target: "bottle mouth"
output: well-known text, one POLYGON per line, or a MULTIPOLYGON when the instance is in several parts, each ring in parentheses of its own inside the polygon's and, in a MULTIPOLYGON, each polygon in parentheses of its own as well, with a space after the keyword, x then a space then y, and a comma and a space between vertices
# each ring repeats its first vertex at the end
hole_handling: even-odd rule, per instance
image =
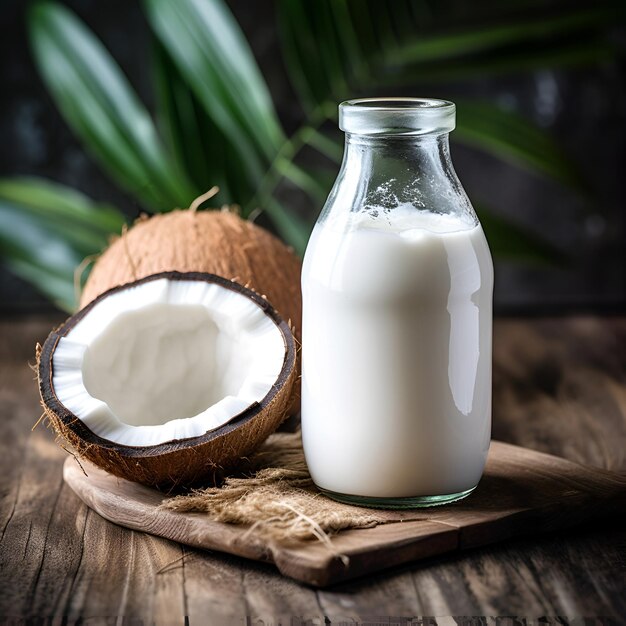
POLYGON ((445 100, 426 98, 400 98, 367 98, 344 101, 339 106, 339 128, 345 132, 362 135, 419 135, 448 133, 455 129, 456 108, 454 103, 445 100))

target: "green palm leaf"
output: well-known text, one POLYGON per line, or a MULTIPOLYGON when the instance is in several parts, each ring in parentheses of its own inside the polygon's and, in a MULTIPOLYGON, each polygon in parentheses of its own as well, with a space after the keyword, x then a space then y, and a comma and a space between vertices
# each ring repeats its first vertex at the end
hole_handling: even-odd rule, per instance
MULTIPOLYGON (((68 313, 75 312, 77 305, 76 292, 72 276, 69 272, 59 274, 30 256, 25 255, 21 258, 12 258, 6 261, 7 268, 14 274, 29 283, 60 309, 68 313)), ((0 235, 0 242, 2 242, 2 235, 0 235)))
POLYGON ((149 115, 132 90, 125 77, 103 46, 74 15, 61 5, 51 2, 40 2, 31 9, 29 23, 31 40, 37 65, 59 108, 69 124, 104 168, 125 188, 134 194, 147 206, 155 210, 168 210, 175 206, 187 206, 197 192, 165 151, 158 137, 149 115))
POLYGON ((609 42, 595 39, 587 39, 581 41, 548 43, 535 49, 522 47, 499 51, 448 59, 430 63, 426 62, 409 66, 401 66, 386 69, 381 75, 379 87, 400 86, 414 86, 415 84, 436 85, 454 81, 470 81, 488 75, 494 76, 545 69, 576 67, 583 67, 603 62, 614 58, 614 48, 609 42))
POLYGON ((63 309, 69 312, 76 307, 73 282, 74 270, 84 257, 65 236, 49 229, 39 220, 0 200, 0 256, 4 264, 16 274, 29 282, 63 309))
POLYGON ((238 155, 250 173, 257 179, 261 178, 267 162, 273 158, 285 139, 266 85, 245 39, 228 8, 221 0, 204 1, 200 0, 145 0, 147 16, 157 36, 169 53, 183 76, 212 119, 236 149, 238 155))
POLYGON ((121 231, 125 218, 119 211, 107 205, 95 203, 82 194, 61 185, 34 178, 0 179, 0 258, 15 273, 31 283, 64 310, 70 311, 75 308, 74 283, 74 271, 84 258, 98 253, 107 245, 110 235, 121 231))
MULTIPOLYGON (((159 44, 156 48, 155 67, 156 71, 158 119, 173 152, 184 166, 193 174, 195 183, 203 188, 216 184, 220 187, 220 192, 216 197, 216 203, 241 203, 248 213, 259 207, 254 203, 250 204, 256 193, 248 174, 238 159, 235 152, 221 131, 207 114, 202 105, 182 78, 176 66, 159 44)), ((292 214, 269 194, 258 199, 283 238, 293 246, 297 253, 303 254, 310 228, 301 218, 292 214)))
POLYGON ((584 32, 588 32, 596 27, 608 24, 615 18, 615 11, 612 7, 600 5, 594 8, 575 9, 550 16, 538 16, 517 18, 505 16, 503 22, 485 26, 458 28, 452 31, 429 35, 420 34, 420 36, 408 41, 400 48, 389 52, 385 58, 385 64, 405 67, 419 63, 429 63, 446 59, 467 57, 469 55, 489 53, 493 56, 502 56, 503 51, 512 49, 521 44, 525 46, 535 46, 538 41, 561 39, 584 32))
POLYGON ((107 204, 94 202, 79 191, 45 179, 34 177, 17 177, 8 179, 0 179, 0 200, 21 206, 23 211, 66 227, 80 228, 100 236, 107 236, 113 233, 119 233, 125 221, 124 215, 116 208, 107 204))
POLYGON ((306 247, 311 229, 311 225, 292 212, 279 202, 270 196, 264 205, 264 209, 270 217, 276 227, 278 232, 283 239, 292 246, 297 255, 303 256, 306 247))
POLYGON ((175 3, 164 0, 144 0, 148 17, 169 59, 161 59, 161 68, 164 72, 159 91, 161 108, 167 119, 166 127, 178 134, 173 143, 178 143, 182 161, 188 164, 195 159, 204 159, 211 174, 210 184, 224 185, 228 192, 219 197, 224 201, 242 204, 245 217, 257 208, 267 211, 280 235, 298 251, 303 252, 310 229, 301 218, 285 209, 272 195, 279 178, 284 177, 313 194, 321 201, 326 191, 291 160, 290 145, 281 128, 268 89, 242 33, 225 4, 220 0, 180 0, 175 3), (191 122, 181 107, 193 108, 194 117, 191 122), (197 137, 200 127, 208 132, 200 142, 197 137), (202 155, 198 157, 199 144, 204 144, 202 155), (207 146, 207 137, 216 143, 207 146))
MULTIPOLYGON (((507 16, 508 20, 488 27, 460 28, 455 31, 424 35, 422 3, 403 0, 391 3, 374 0, 319 0, 314 4, 280 0, 278 4, 281 35, 290 77, 310 118, 329 108, 329 104, 369 90, 371 84, 382 85, 420 84, 453 78, 500 67, 504 70, 558 63, 581 63, 600 60, 610 52, 610 46, 594 33, 614 17, 616 11, 606 4, 594 9, 574 9, 545 19, 507 16), (581 33, 593 34, 580 42, 581 33), (578 37, 572 45, 569 38, 578 37)), ((459 106, 457 139, 524 168, 552 178, 563 184, 580 190, 582 184, 579 172, 546 132, 519 116, 485 103, 462 102, 459 106)), ((318 142, 321 149, 330 156, 325 144, 318 142)))
POLYGON ((566 261, 565 255, 543 239, 535 235, 525 228, 517 225, 501 217, 483 205, 475 206, 479 215, 482 227, 488 240, 492 255, 504 259, 534 265, 564 265, 566 261))
POLYGON ((229 170, 224 154, 229 144, 182 77, 176 67, 159 42, 155 42, 153 49, 153 70, 155 86, 157 121, 168 147, 181 169, 185 170, 199 189, 208 189, 215 184, 221 189, 214 201, 218 203, 233 203, 236 197, 229 185, 229 170))
POLYGON ((574 189, 583 190, 582 175, 548 133, 542 130, 517 113, 505 110, 488 102, 457 100, 457 127, 453 135, 453 139, 480 149, 502 159, 526 169, 546 176, 574 189))

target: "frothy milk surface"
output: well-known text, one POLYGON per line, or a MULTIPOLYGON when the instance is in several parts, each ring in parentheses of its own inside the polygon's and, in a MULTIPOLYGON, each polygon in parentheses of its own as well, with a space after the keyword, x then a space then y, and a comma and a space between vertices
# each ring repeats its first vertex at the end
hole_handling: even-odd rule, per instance
POLYGON ((482 474, 490 440, 491 414, 491 335, 493 267, 482 228, 472 219, 421 211, 407 204, 390 210, 373 207, 317 224, 307 247, 302 276, 304 305, 303 332, 302 434, 306 458, 313 479, 319 487, 343 494, 395 498, 458 493, 474 487, 482 474))

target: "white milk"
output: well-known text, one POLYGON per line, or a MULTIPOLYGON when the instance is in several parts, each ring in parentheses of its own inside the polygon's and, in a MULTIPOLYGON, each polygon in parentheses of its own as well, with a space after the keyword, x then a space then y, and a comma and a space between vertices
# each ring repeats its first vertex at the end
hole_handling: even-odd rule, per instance
POLYGON ((387 212, 375 209, 350 214, 342 221, 327 219, 315 227, 306 252, 302 277, 304 305, 303 342, 302 431, 306 459, 313 479, 319 487, 341 494, 395 498, 450 494, 466 491, 477 485, 484 467, 490 439, 491 413, 491 336, 493 268, 483 229, 471 218, 437 215, 404 205, 387 212))

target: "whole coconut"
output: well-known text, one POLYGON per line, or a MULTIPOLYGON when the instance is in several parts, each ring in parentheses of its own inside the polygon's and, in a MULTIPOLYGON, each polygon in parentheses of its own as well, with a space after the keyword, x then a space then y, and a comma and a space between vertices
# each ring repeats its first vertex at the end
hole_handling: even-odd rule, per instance
MULTIPOLYGON (((284 319, 292 326, 296 340, 300 341, 302 306, 300 286, 301 262, 294 252, 268 231, 228 210, 195 211, 186 209, 142 218, 113 242, 96 261, 83 289, 80 301, 81 308, 109 289, 153 274, 171 271, 212 273, 237 282, 252 289, 267 299, 284 319)), ((299 384, 290 412, 295 413, 299 408, 299 384)))

